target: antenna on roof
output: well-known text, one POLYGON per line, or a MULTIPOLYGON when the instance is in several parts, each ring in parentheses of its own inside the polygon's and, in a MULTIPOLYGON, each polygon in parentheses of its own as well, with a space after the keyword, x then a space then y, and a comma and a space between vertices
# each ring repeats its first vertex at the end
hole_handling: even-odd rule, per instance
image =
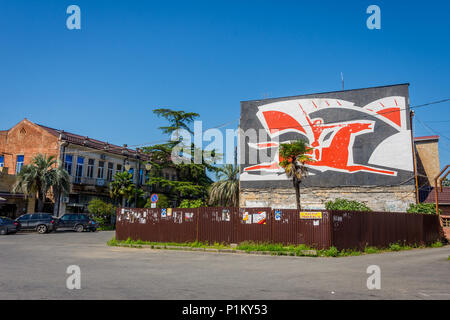
POLYGON ((344 90, 344 77, 342 72, 341 71, 341 76, 342 86, 342 90, 344 90))

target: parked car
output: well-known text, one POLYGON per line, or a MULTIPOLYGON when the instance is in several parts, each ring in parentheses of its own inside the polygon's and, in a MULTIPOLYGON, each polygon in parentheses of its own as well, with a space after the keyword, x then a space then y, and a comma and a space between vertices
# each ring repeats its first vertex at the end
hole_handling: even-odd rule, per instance
POLYGON ((48 233, 56 230, 57 226, 56 225, 56 220, 51 214, 45 213, 32 213, 28 214, 25 214, 21 216, 14 221, 20 223, 20 230, 34 230, 41 234, 48 233))
POLYGON ((15 233, 19 230, 20 226, 20 223, 13 220, 9 218, 5 217, 0 217, 0 235, 6 235, 10 233, 15 233))
POLYGON ((65 229, 66 230, 73 230, 79 232, 86 230, 91 231, 95 231, 98 227, 98 223, 93 220, 86 214, 77 214, 71 213, 69 214, 65 214, 58 219, 57 226, 59 230, 65 229))

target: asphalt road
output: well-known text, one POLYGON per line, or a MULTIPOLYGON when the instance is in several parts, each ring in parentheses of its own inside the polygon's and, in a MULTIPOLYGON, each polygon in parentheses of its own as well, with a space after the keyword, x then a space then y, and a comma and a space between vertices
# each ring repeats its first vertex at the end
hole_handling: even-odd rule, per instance
POLYGON ((450 254, 450 247, 431 249, 419 249, 408 251, 339 258, 282 257, 253 255, 195 252, 108 247, 105 242, 113 236, 114 232, 79 233, 71 232, 59 232, 42 235, 31 233, 22 233, 0 237, 0 299, 292 299, 450 299, 450 263, 447 259, 450 254), (381 270, 381 290, 368 290, 366 284, 369 275, 365 271, 369 265, 378 265, 381 270), (66 272, 68 265, 78 265, 81 270, 81 289, 68 290, 66 286, 66 279, 70 276, 66 272))

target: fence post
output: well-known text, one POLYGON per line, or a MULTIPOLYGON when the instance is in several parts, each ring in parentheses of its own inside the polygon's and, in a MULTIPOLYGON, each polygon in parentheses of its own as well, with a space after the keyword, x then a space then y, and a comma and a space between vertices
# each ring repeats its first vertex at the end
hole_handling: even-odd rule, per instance
POLYGON ((270 219, 271 229, 270 240, 273 244, 274 240, 273 234, 274 228, 274 219, 273 221, 274 213, 274 209, 272 208, 270 212, 270 219))
POLYGON ((199 240, 199 219, 201 208, 197 208, 196 211, 197 211, 196 218, 196 242, 200 241, 199 240))

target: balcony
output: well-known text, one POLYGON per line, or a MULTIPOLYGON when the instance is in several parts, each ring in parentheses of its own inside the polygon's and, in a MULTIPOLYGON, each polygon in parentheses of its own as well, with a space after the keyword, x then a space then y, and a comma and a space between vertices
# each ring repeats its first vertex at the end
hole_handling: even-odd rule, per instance
POLYGON ((75 185, 77 185, 84 186, 82 185, 88 186, 107 187, 108 187, 109 183, 110 182, 104 179, 92 178, 91 178, 71 176, 70 178, 70 182, 75 185))

